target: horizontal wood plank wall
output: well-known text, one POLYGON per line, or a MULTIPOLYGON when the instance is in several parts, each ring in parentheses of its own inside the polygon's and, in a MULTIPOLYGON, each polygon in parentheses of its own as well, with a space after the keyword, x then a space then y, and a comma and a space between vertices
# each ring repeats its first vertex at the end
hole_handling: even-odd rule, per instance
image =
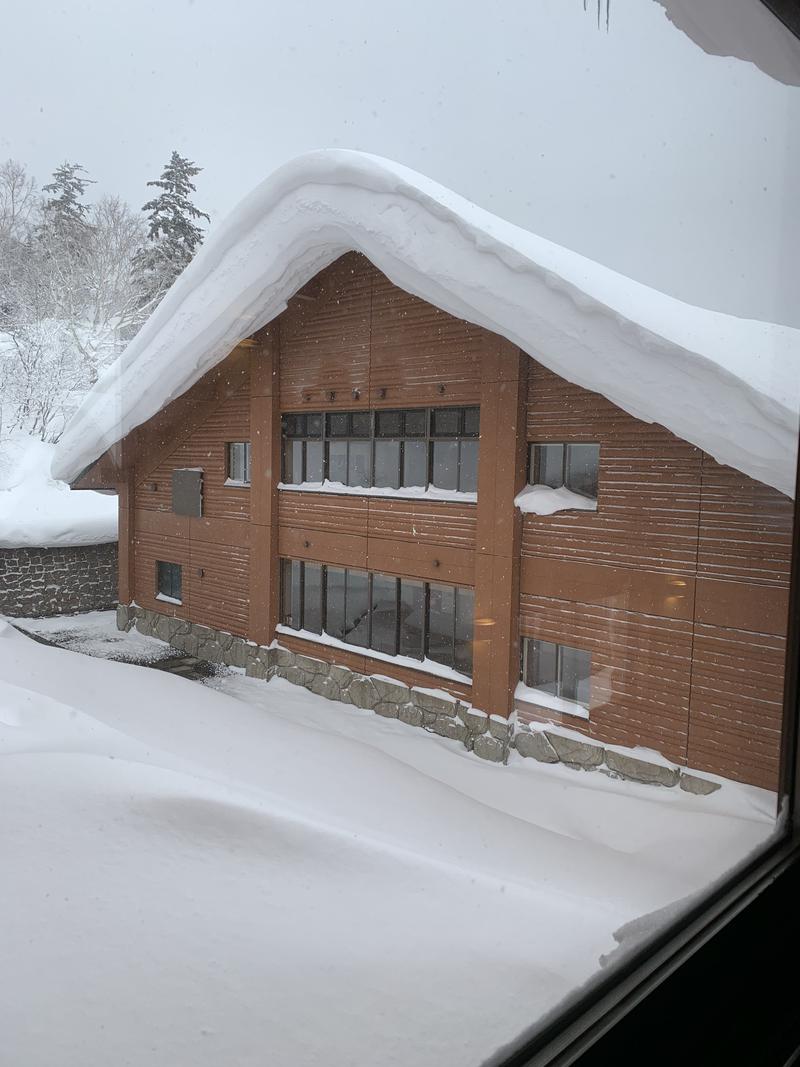
MULTIPOLYGON (((590 721, 565 715, 562 720, 572 728, 608 743, 654 746, 681 763, 771 788, 776 786, 792 516, 791 502, 779 493, 721 465, 661 427, 640 423, 601 397, 563 380, 533 361, 529 379, 527 436, 530 441, 596 441, 601 445, 598 511, 524 517, 520 614, 522 634, 593 651, 592 707, 590 721)), ((546 710, 517 702, 520 718, 557 719, 546 710)))

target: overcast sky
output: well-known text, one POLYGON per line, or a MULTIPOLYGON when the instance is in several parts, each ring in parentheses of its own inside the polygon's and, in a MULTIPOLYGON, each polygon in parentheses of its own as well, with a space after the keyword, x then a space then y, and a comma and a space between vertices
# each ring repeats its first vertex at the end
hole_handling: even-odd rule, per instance
POLYGON ((81 162, 100 183, 93 190, 118 192, 138 208, 173 147, 202 165, 196 202, 218 219, 276 166, 304 150, 328 146, 358 148, 393 158, 444 183, 497 214, 682 299, 738 314, 800 325, 797 254, 800 243, 800 89, 779 84, 745 61, 709 56, 667 21, 662 7, 644 0, 612 0, 609 33, 580 0, 408 0, 399 5, 375 0, 160 0, 27 1, 6 9, 0 51, 0 159, 11 156, 27 164, 41 184, 64 158, 81 162))

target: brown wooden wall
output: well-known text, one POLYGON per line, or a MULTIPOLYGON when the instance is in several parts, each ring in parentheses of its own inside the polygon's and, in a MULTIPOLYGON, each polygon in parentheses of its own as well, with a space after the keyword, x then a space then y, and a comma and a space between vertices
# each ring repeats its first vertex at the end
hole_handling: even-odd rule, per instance
MULTIPOLYGON (((792 522, 792 502, 776 491, 724 466, 662 428, 637 421, 599 396, 565 381, 532 361, 528 385, 527 436, 529 441, 596 441, 601 443, 598 512, 563 512, 553 516, 524 516, 522 540, 520 620, 521 634, 592 651, 593 676, 590 720, 563 715, 565 725, 608 743, 649 746, 693 767, 775 789, 777 781, 792 522)), ((553 719, 553 713, 518 701, 520 719, 553 719)))
MULTIPOLYGON (((121 542, 130 530, 130 553, 121 545, 121 588, 144 607, 185 617, 266 643, 272 638, 278 615, 278 558, 286 556, 470 586, 476 591, 474 674, 471 688, 400 668, 357 651, 342 651, 280 635, 286 645, 351 667, 450 690, 490 712, 510 714, 519 670, 519 637, 530 636, 592 650, 594 672, 590 720, 564 716, 563 723, 605 743, 648 746, 692 767, 775 788, 777 770, 791 521, 790 501, 730 469, 660 427, 639 422, 599 396, 566 382, 495 335, 440 311, 395 287, 362 257, 352 252, 325 270, 290 301, 286 313, 123 443, 122 454, 136 457, 120 485, 121 542), (470 403, 482 407, 478 505, 280 490, 280 412, 470 403), (512 499, 525 480, 527 443, 547 441, 599 441, 601 448, 598 511, 519 517, 512 499), (204 468, 204 518, 182 519, 170 511, 171 471, 179 465, 204 468), (248 438, 253 443, 253 483, 250 490, 225 486, 225 443, 248 438), (184 603, 177 607, 155 600, 155 562, 162 558, 184 566, 184 603)), ((517 702, 519 718, 558 718, 554 713, 517 702)))

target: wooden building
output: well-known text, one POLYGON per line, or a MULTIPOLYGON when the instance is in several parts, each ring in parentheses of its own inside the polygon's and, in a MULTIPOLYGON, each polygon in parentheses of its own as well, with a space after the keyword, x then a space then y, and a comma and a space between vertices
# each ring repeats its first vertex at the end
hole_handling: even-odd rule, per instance
POLYGON ((778 772, 792 505, 783 494, 732 469, 658 425, 638 421, 607 400, 557 376, 506 339, 446 313, 395 286, 362 255, 348 252, 316 276, 289 301, 288 308, 86 471, 76 486, 116 486, 120 505, 120 602, 268 646, 272 644, 367 675, 389 676, 408 686, 444 690, 492 716, 558 724, 601 744, 654 749, 679 765, 774 789, 778 772), (585 503, 546 514, 523 513, 514 500, 529 482, 568 489, 585 503))

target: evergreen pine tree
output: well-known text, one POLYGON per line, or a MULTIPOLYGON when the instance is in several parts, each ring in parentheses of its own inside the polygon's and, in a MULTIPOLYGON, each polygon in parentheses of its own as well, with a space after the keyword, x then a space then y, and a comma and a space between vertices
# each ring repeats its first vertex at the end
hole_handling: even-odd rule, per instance
POLYGON ((43 187, 42 192, 53 194, 42 202, 42 208, 47 225, 60 237, 74 237, 85 229, 90 208, 82 199, 89 184, 94 184, 93 179, 80 176, 87 173, 82 166, 76 163, 65 162, 53 172, 53 181, 43 187))
POLYGON ((148 186, 158 188, 161 192, 141 208, 148 213, 148 232, 149 244, 137 257, 136 264, 144 285, 147 300, 157 300, 174 281, 192 259, 205 234, 195 220, 203 219, 210 221, 209 215, 198 209, 190 199, 196 188, 191 179, 202 171, 192 162, 174 150, 159 180, 147 182, 148 186))

